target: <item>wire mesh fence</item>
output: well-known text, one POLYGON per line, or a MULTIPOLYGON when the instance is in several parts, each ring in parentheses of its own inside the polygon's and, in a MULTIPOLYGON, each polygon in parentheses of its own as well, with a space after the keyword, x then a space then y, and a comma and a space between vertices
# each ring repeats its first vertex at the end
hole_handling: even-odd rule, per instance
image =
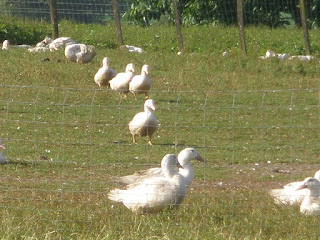
MULTIPOLYGON (((128 125, 134 114, 142 110, 141 101, 118 98, 117 93, 107 90, 5 85, 1 85, 0 104, 1 108, 0 131, 7 148, 4 152, 8 161, 8 165, 2 165, 0 206, 6 219, 11 218, 9 225, 16 221, 25 221, 32 216, 35 224, 53 230, 55 234, 72 233, 68 226, 77 225, 77 234, 84 233, 89 234, 102 224, 107 224, 106 232, 112 239, 130 230, 149 235, 149 231, 139 229, 139 223, 132 219, 133 215, 125 207, 107 200, 107 191, 120 186, 111 182, 111 177, 127 175, 139 170, 159 166, 161 158, 168 153, 178 153, 187 146, 195 147, 208 164, 193 163, 196 175, 182 206, 176 210, 166 211, 154 221, 149 218, 142 221, 155 231, 153 236, 164 237, 159 227, 190 229, 190 223, 186 219, 201 232, 218 225, 215 235, 227 231, 237 231, 243 227, 242 221, 248 221, 263 236, 268 236, 268 228, 275 218, 280 221, 284 221, 288 231, 294 230, 295 222, 300 219, 299 206, 283 209, 276 207, 268 193, 269 189, 283 186, 278 182, 285 177, 288 181, 294 176, 305 176, 316 171, 319 153, 319 125, 320 89, 294 90, 220 91, 154 91, 150 93, 157 106, 155 114, 161 125, 155 134, 152 147, 145 138, 138 138, 138 144, 132 143, 128 125), (163 216, 171 221, 163 221, 163 216)), ((313 231, 291 233, 285 236, 310 237, 319 235, 317 218, 303 224, 313 231)), ((252 236, 257 233, 252 229, 243 235, 252 236)), ((183 236, 175 233, 179 239, 183 236)))
MULTIPOLYGON (((261 1, 204 1, 200 3, 197 1, 180 1, 172 5, 172 1, 158 1, 153 2, 135 1, 115 1, 117 4, 113 7, 111 1, 93 1, 57 1, 56 8, 57 17, 53 18, 56 21, 64 19, 73 20, 80 23, 105 23, 113 20, 114 9, 119 9, 119 14, 122 20, 127 22, 145 26, 155 23, 163 22, 167 24, 181 22, 185 27, 194 25, 233 26, 239 25, 241 34, 240 46, 245 54, 246 50, 245 43, 244 27, 257 26, 266 26, 272 28, 282 27, 286 28, 303 27, 304 42, 305 54, 310 55, 311 51, 308 28, 317 28, 319 25, 319 3, 316 1, 303 0, 299 1, 275 1, 271 0, 261 1), (174 17, 174 10, 179 14, 174 17)), ((49 3, 42 1, 12 1, 2 0, 0 7, 1 14, 9 14, 33 19, 50 20, 50 12, 49 3)), ((177 40, 179 44, 179 49, 183 51, 183 39, 181 28, 178 23, 177 28, 177 40)), ((123 40, 120 23, 116 25, 120 40, 119 45, 123 45, 123 40)), ((53 35, 57 35, 59 29, 55 29, 53 35)), ((59 28, 56 22, 52 28, 59 28)))
MULTIPOLYGON (((229 58, 205 58, 200 55, 180 56, 167 65, 169 58, 175 59, 178 55, 173 53, 162 56, 135 55, 129 57, 140 64, 145 61, 151 62, 160 74, 156 76, 150 96, 156 103, 155 115, 160 124, 153 137, 153 145, 149 145, 146 137, 137 138, 138 144, 133 143, 128 124, 136 113, 143 111, 144 98, 140 96, 136 99, 131 95, 125 99, 109 89, 100 90, 88 85, 88 79, 93 83, 93 68, 101 64, 100 59, 87 65, 68 64, 61 59, 60 52, 41 53, 32 55, 16 49, 1 52, 0 57, 4 58, 0 86, 0 134, 6 149, 2 150, 8 163, 1 165, 0 184, 0 233, 7 238, 28 237, 51 239, 163 239, 282 238, 307 239, 319 237, 319 218, 306 216, 300 213, 299 206, 278 206, 269 194, 269 189, 282 188, 284 184, 312 176, 318 169, 320 112, 320 89, 316 87, 304 87, 313 81, 319 69, 316 62, 309 62, 313 67, 308 68, 306 63, 292 61, 284 62, 271 61, 261 62, 229 58), (124 187, 110 180, 115 176, 122 176, 153 167, 159 167, 162 157, 168 153, 177 154, 186 147, 194 147, 208 163, 191 162, 196 175, 181 206, 166 209, 158 214, 143 216, 135 215, 122 204, 114 203, 108 199, 109 190, 124 187), (256 90, 231 90, 246 81, 259 85, 256 90), (193 81, 194 90, 182 90, 187 81, 193 81), (21 63, 9 69, 7 59, 21 63), (261 87, 268 77, 272 78, 269 87, 261 87), (279 75, 293 76, 290 81, 279 75), (229 74, 213 71, 220 68, 229 74), (209 64, 195 66, 202 61, 209 64), (212 90, 217 87, 229 90, 212 90), (234 70, 236 63, 242 67, 234 70)), ((256 27, 262 24, 270 28, 265 31, 269 33, 276 27, 290 28, 300 24, 298 1, 244 1, 244 25, 256 27)), ((235 1, 210 1, 196 4, 190 1, 187 5, 196 13, 202 8, 205 16, 179 11, 183 27, 194 24, 223 25, 227 26, 238 23, 235 1)), ((111 1, 69 2, 58 1, 59 20, 64 18, 87 23, 108 21, 112 16, 111 1)), ((9 4, 5 11, 31 18, 49 20, 49 8, 46 1, 0 1, 1 11, 9 4)), ((309 25, 316 17, 317 2, 306 2, 309 25)), ((118 66, 129 59, 127 53, 109 51, 118 66)), ((171 21, 170 12, 165 12, 159 20, 151 18, 150 24, 167 23, 171 21)), ((120 13, 130 10, 128 2, 120 2, 120 13)), ((233 31, 224 41, 237 36, 233 31)), ((245 89, 256 89, 251 85, 245 89)), ((98 54, 104 54, 101 48, 98 54)))

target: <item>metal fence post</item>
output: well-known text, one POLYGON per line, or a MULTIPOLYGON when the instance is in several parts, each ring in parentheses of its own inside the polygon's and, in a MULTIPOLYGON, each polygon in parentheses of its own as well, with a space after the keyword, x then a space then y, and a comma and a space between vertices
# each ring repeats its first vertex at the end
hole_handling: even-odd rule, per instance
POLYGON ((55 39, 59 37, 58 28, 57 5, 57 0, 48 0, 48 1, 50 8, 50 15, 52 27, 52 38, 55 39))
POLYGON ((243 11, 243 0, 237 0, 237 19, 239 30, 240 41, 240 45, 241 51, 243 55, 246 55, 246 51, 245 34, 244 28, 243 11))
POLYGON ((305 7, 304 0, 299 0, 300 12, 301 20, 301 24, 303 29, 304 39, 306 55, 311 55, 311 51, 309 35, 308 31, 307 20, 305 7))
POLYGON ((175 23, 177 36, 179 51, 181 51, 182 52, 184 48, 182 33, 182 29, 180 21, 180 19, 178 11, 178 5, 177 0, 173 0, 172 2, 173 8, 175 19, 175 23))
POLYGON ((118 44, 119 46, 124 45, 124 41, 123 39, 121 26, 120 19, 119 15, 118 4, 117 0, 112 0, 112 4, 113 10, 114 19, 117 35, 118 40, 118 44))

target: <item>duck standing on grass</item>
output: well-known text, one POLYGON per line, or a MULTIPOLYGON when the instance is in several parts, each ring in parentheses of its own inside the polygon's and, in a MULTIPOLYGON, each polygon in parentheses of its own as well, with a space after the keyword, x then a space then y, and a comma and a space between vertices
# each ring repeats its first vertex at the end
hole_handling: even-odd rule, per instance
POLYGON ((98 84, 98 85, 101 90, 101 86, 107 86, 109 85, 109 81, 116 76, 116 74, 114 70, 110 67, 110 62, 109 58, 105 57, 102 61, 102 66, 95 75, 94 78, 95 83, 98 84))
MULTIPOLYGON (((184 148, 178 155, 179 170, 179 174, 184 178, 184 182, 187 189, 191 184, 194 177, 194 171, 191 164, 191 160, 197 160, 206 163, 206 162, 194 148, 184 148)), ((135 174, 119 177, 114 177, 111 179, 115 182, 125 184, 125 185, 136 184, 149 178, 157 176, 164 176, 162 169, 158 167, 154 167, 134 173, 135 174)), ((176 200, 176 204, 178 205, 182 203, 185 195, 181 195, 183 196, 178 196, 176 200)))
POLYGON ((119 94, 124 94, 124 98, 126 98, 129 91, 129 84, 133 77, 135 72, 134 65, 133 63, 129 63, 126 67, 125 72, 118 73, 116 76, 109 81, 110 87, 111 89, 119 92, 119 94))
POLYGON ((163 176, 154 176, 143 180, 137 183, 133 183, 127 186, 125 190, 116 189, 109 191, 108 198, 113 201, 122 203, 133 212, 139 214, 155 213, 160 211, 169 206, 176 206, 177 198, 182 197, 183 199, 187 191, 184 178, 173 168, 176 166, 177 159, 174 154, 166 154, 161 161, 161 169, 163 173, 163 176))
MULTIPOLYGON (((5 157, 3 153, 0 151, 0 164, 6 164, 7 162, 5 157)), ((0 148, 5 149, 7 148, 3 145, 3 144, 1 140, 0 141, 0 148)))
POLYGON ((136 135, 141 136, 139 137, 145 136, 149 137, 148 138, 148 145, 152 145, 151 137, 158 128, 158 122, 154 114, 153 115, 153 111, 155 111, 155 104, 153 100, 151 99, 147 99, 144 104, 144 112, 140 112, 136 114, 130 122, 129 125, 129 129, 132 135, 133 143, 136 143, 136 135))
POLYGON ((145 99, 149 99, 148 92, 150 89, 152 84, 150 79, 148 75, 149 73, 149 66, 147 65, 143 65, 141 72, 141 75, 136 75, 134 76, 129 84, 129 88, 130 92, 132 92, 136 99, 136 94, 145 94, 145 99))

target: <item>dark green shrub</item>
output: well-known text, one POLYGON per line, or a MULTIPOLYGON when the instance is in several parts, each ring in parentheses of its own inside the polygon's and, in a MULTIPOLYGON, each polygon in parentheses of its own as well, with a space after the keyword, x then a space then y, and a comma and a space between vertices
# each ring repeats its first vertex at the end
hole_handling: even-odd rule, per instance
POLYGON ((21 19, 16 18, 9 16, 4 17, 3 15, 0 19, 0 40, 1 42, 6 39, 10 40, 10 44, 28 44, 32 45, 38 42, 46 37, 51 35, 51 29, 48 23, 32 21, 33 20, 21 19))

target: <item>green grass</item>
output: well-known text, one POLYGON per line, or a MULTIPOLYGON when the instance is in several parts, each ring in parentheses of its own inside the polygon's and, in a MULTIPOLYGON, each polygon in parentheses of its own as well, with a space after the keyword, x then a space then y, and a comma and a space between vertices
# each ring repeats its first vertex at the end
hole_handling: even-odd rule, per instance
MULTIPOLYGON (((0 52, 0 133, 7 147, 4 152, 10 164, 1 165, 0 210, 0 236, 4 239, 304 239, 319 238, 319 217, 302 217, 297 206, 289 207, 275 205, 267 193, 269 189, 281 186, 285 183, 311 175, 318 169, 319 149, 319 62, 281 61, 274 59, 264 61, 256 59, 268 48, 299 55, 303 50, 302 34, 300 29, 281 29, 251 28, 246 31, 249 53, 246 58, 240 57, 237 44, 238 36, 236 29, 228 28, 195 27, 184 29, 186 52, 178 57, 173 28, 161 26, 145 28, 124 25, 123 29, 126 42, 147 49, 145 54, 134 54, 116 49, 113 26, 85 25, 73 25, 63 21, 60 25, 61 36, 67 35, 77 40, 97 46, 97 55, 91 63, 82 65, 66 62, 62 51, 31 54, 24 49, 12 49, 0 52), (188 146, 195 146, 208 164, 194 163, 196 176, 184 204, 178 209, 168 209, 158 214, 146 216, 135 216, 123 206, 110 202, 107 197, 108 190, 117 186, 110 181, 110 176, 130 174, 135 171, 158 165, 165 153, 176 153, 188 146), (119 99, 118 94, 107 89, 99 90, 92 78, 106 55, 111 59, 111 66, 118 72, 123 71, 127 63, 134 62, 138 71, 145 62, 151 66, 150 77, 153 84, 150 96, 155 100, 157 108, 155 113, 161 125, 154 137, 154 146, 148 146, 146 138, 139 138, 137 145, 131 143, 131 137, 127 125, 135 113, 143 109, 143 95, 136 100, 131 94, 127 99, 119 99), (224 58, 220 55, 225 49, 231 52, 230 57, 224 58), (287 41, 278 40, 278 35, 287 36, 287 41), (290 171, 286 173, 274 171, 278 169, 290 171), (38 61, 50 57, 50 62, 38 61)), ((319 56, 319 45, 313 44, 315 56, 319 56)), ((320 34, 314 29, 311 33, 312 39, 320 34)))

